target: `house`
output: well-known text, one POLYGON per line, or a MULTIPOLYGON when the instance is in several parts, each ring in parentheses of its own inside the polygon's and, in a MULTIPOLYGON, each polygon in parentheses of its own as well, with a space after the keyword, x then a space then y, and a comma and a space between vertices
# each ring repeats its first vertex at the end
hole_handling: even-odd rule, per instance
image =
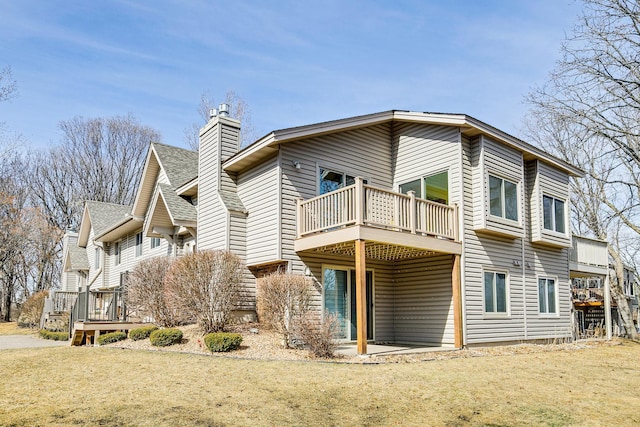
POLYGON ((357 342, 359 353, 366 353, 367 342, 413 344, 452 347, 570 338, 572 333, 569 248, 573 247, 569 223, 569 178, 583 175, 579 169, 487 124, 464 114, 425 113, 395 110, 274 131, 240 151, 238 139, 241 123, 227 115, 224 107, 201 129, 199 153, 159 144, 151 146, 133 207, 109 207, 109 225, 101 221, 100 205, 88 203, 79 232, 78 246, 85 249, 89 266, 84 283, 94 289, 118 286, 140 258, 168 253, 178 256, 193 249, 228 249, 238 254, 247 265, 239 314, 247 318, 255 316, 256 282, 267 273, 280 268, 307 276, 313 286, 315 308, 336 314, 342 325, 340 339, 357 342))

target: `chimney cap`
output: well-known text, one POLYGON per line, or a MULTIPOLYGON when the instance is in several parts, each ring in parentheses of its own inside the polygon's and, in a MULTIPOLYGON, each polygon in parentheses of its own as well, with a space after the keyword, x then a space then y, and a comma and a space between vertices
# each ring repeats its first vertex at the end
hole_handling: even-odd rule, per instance
POLYGON ((216 108, 210 108, 209 111, 209 119, 213 119, 212 118, 217 116, 218 114, 218 112, 216 108))
POLYGON ((221 103, 218 108, 219 113, 218 113, 220 117, 228 117, 229 115, 229 105, 225 103, 221 103))

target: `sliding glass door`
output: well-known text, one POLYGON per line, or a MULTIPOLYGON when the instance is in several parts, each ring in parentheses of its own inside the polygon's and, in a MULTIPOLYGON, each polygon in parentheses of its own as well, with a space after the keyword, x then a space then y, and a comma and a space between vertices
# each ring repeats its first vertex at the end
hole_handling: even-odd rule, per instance
MULTIPOLYGON (((336 315, 340 323, 340 334, 339 339, 348 340, 357 340, 356 290, 356 281, 355 270, 344 268, 325 268, 323 273, 324 289, 324 307, 328 312, 336 315)), ((367 327, 367 339, 374 339, 374 326, 373 275, 373 271, 366 271, 366 305, 367 327)))

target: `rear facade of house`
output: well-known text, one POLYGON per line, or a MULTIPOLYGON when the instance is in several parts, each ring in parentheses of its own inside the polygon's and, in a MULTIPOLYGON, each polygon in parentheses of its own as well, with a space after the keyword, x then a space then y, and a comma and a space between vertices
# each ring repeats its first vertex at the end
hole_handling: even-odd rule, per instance
POLYGON ((225 116, 213 117, 201 131, 196 179, 167 183, 161 154, 153 169, 154 156, 149 156, 130 222, 115 226, 101 236, 113 277, 101 279, 115 286, 136 263, 135 240, 159 239, 157 250, 138 255, 139 260, 160 252, 181 255, 174 245, 189 241, 196 249, 227 249, 239 254, 246 263, 243 297, 238 309, 249 317, 255 316, 256 285, 265 274, 280 269, 308 276, 316 309, 336 315, 341 323, 341 340, 457 347, 471 345, 571 337, 571 302, 568 249, 572 245, 569 224, 569 178, 581 171, 470 116, 392 111, 271 132, 245 149, 239 150, 240 122, 225 116), (196 223, 180 219, 184 200, 198 212, 196 223), (125 236, 117 232, 118 227, 131 230, 125 236))

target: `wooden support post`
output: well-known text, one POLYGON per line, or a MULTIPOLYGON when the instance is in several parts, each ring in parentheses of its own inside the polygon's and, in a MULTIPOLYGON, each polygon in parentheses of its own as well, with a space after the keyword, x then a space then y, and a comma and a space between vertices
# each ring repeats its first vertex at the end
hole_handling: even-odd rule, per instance
POLYGON ((362 177, 356 177, 355 182, 355 224, 360 225, 364 224, 364 213, 365 209, 364 202, 365 197, 364 190, 364 181, 362 177))
POLYGON ((366 300, 366 274, 365 241, 363 240, 355 240, 355 262, 356 284, 356 306, 357 328, 357 350, 358 354, 367 354, 367 331, 366 300))
POLYGON ((416 234, 416 226, 417 206, 415 194, 417 194, 412 190, 407 193, 409 195, 410 199, 410 209, 409 213, 410 217, 410 231, 412 234, 416 234))
POLYGON ((454 315, 454 344, 456 348, 462 348, 463 344, 462 310, 461 287, 460 255, 454 253, 453 257, 451 281, 452 281, 452 295, 454 315))

